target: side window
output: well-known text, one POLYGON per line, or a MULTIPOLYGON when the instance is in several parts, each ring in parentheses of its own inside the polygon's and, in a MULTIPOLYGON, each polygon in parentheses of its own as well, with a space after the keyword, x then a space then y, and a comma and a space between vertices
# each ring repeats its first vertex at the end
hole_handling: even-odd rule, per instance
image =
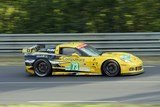
POLYGON ((71 56, 73 53, 78 53, 76 54, 81 55, 80 52, 77 52, 79 51, 73 48, 61 48, 60 50, 60 54, 71 56))

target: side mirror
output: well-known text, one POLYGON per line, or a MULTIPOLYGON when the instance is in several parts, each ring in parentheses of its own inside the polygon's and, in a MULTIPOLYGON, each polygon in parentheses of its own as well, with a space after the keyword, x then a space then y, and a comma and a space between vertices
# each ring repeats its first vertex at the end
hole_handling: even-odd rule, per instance
POLYGON ((76 53, 73 53, 72 56, 74 57, 78 57, 80 56, 76 53))

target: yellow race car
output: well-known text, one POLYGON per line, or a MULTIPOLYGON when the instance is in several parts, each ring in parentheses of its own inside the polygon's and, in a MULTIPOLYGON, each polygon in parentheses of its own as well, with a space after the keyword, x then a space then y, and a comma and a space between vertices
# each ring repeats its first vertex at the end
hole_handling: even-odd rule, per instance
POLYGON ((23 48, 22 52, 24 53, 26 69, 27 72, 33 75, 37 75, 38 76, 43 77, 51 75, 99 75, 114 76, 126 74, 138 74, 143 72, 143 62, 137 57, 131 54, 122 52, 101 52, 94 48, 89 45, 82 42, 69 42, 71 43, 66 43, 55 46, 36 45, 27 48, 23 48))

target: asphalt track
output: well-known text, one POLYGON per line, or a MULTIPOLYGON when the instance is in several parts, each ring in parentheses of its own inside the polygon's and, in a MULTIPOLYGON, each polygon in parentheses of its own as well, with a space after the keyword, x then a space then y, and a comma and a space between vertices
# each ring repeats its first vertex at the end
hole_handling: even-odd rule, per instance
POLYGON ((54 76, 42 78, 31 76, 24 72, 24 66, 0 66, 0 104, 29 103, 68 103, 72 102, 87 103, 155 103, 160 103, 160 67, 157 65, 152 65, 148 66, 145 66, 145 73, 139 75, 133 76, 106 77, 102 76, 54 76))

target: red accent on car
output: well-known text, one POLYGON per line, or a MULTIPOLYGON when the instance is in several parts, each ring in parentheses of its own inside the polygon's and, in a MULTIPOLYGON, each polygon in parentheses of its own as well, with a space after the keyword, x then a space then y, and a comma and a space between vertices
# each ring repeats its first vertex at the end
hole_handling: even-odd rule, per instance
POLYGON ((84 43, 82 44, 81 44, 78 46, 76 47, 79 49, 84 47, 88 45, 84 43))

